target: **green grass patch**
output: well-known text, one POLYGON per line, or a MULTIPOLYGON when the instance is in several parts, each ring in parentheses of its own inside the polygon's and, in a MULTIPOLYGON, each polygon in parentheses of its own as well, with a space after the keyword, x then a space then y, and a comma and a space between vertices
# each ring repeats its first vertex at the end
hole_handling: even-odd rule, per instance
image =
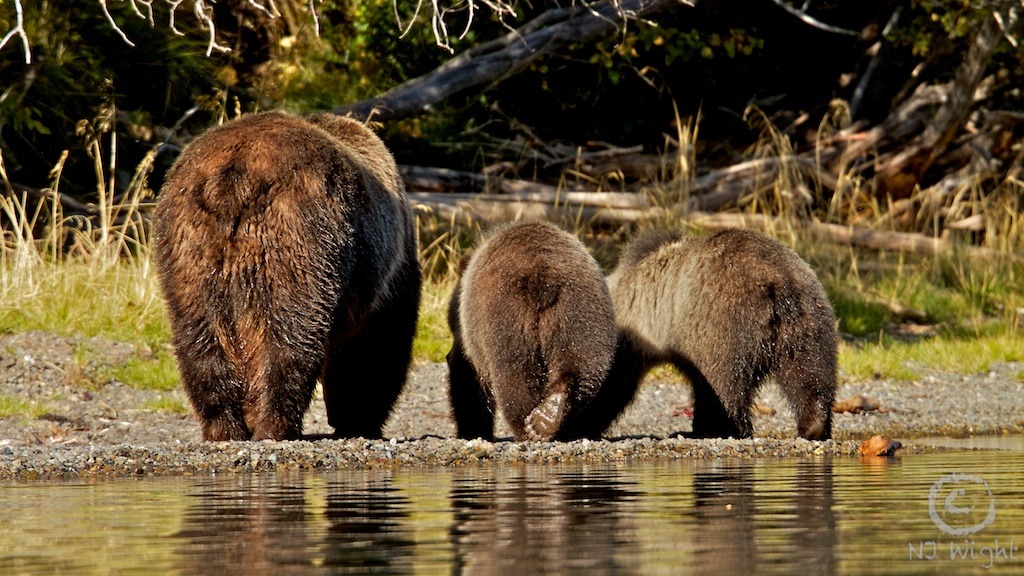
POLYGON ((42 330, 66 335, 103 336, 113 340, 144 343, 166 342, 170 336, 170 329, 157 288, 155 275, 148 263, 141 265, 127 259, 121 259, 103 266, 87 261, 70 260, 58 263, 42 262, 35 264, 32 272, 4 270, 7 279, 0 306, 0 331, 11 332, 42 330), (11 278, 20 272, 22 277, 11 278))
POLYGON ((1019 280, 1024 272, 1024 264, 1012 255, 1001 258, 973 260, 963 255, 927 256, 867 251, 797 240, 794 247, 812 266, 825 286, 836 311, 839 331, 854 337, 854 343, 844 342, 840 347, 840 366, 845 378, 859 380, 876 377, 911 380, 919 378, 921 370, 929 369, 965 373, 977 373, 989 370, 993 362, 1024 361, 1024 341, 1021 336, 1022 315, 1019 311, 1024 303, 1024 285, 1019 280), (924 335, 906 336, 917 328, 924 335))
POLYGON ((845 289, 831 290, 829 296, 835 310, 839 323, 839 331, 858 337, 863 337, 875 334, 884 329, 889 323, 890 312, 885 306, 877 302, 868 301, 860 295, 845 289))
POLYGON ((19 398, 4 394, 0 394, 0 419, 16 417, 25 417, 31 419, 35 419, 49 411, 47 406, 25 401, 19 398))
POLYGON ((920 370, 929 369, 966 374, 988 372, 994 362, 1024 362, 1024 337, 1015 331, 1003 331, 998 333, 982 334, 967 337, 950 334, 912 341, 903 340, 887 335, 882 336, 876 341, 853 345, 844 343, 840 348, 840 367, 845 376, 854 381, 875 378, 889 378, 901 380, 914 380, 920 378, 920 370))
POLYGON ((447 354, 451 347, 451 334, 447 320, 448 303, 456 282, 447 280, 437 281, 425 280, 423 286, 423 292, 421 297, 420 314, 413 346, 413 354, 415 361, 444 362, 447 354))
MULTIPOLYGON (((840 353, 841 368, 849 379, 881 377, 914 379, 922 368, 976 373, 988 369, 992 362, 1024 359, 1020 336, 1024 298, 1024 266, 1009 248, 1009 257, 975 260, 955 253, 949 256, 915 256, 860 250, 800 238, 796 233, 778 235, 810 263, 824 284, 836 310, 839 330, 854 337, 857 344, 842 344, 840 353), (892 337, 901 325, 930 325, 935 336, 913 339, 892 337)), ((67 376, 69 383, 98 387, 113 378, 144 390, 172 390, 179 384, 174 356, 165 348, 172 335, 146 242, 135 245, 124 234, 112 243, 86 242, 81 251, 54 258, 54 247, 28 238, 0 246, 0 332, 47 331, 69 336, 101 337, 159 351, 155 355, 134 357, 118 366, 104 367, 110 360, 86 344, 79 347, 67 376)), ((481 227, 420 215, 421 256, 424 266, 423 294, 413 350, 415 361, 443 362, 451 344, 446 308, 462 262, 481 237, 481 227)), ((626 231, 603 231, 579 225, 575 232, 596 253, 617 252, 618 243, 632 235, 626 231)))
POLYGON ((144 403, 143 408, 146 412, 173 414, 183 415, 190 413, 191 409, 185 402, 178 398, 161 395, 160 397, 148 401, 144 403))
POLYGON ((133 357, 119 366, 113 367, 103 371, 107 380, 115 379, 137 389, 144 390, 169 391, 178 388, 179 375, 174 355, 168 351, 161 351, 149 357, 133 357))

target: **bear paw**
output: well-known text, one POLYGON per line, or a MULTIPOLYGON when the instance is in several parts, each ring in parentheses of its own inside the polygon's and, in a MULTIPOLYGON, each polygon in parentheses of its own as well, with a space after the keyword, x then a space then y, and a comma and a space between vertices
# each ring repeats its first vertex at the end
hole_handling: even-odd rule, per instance
POLYGON ((563 392, 557 392, 548 395, 541 404, 536 407, 525 419, 525 431, 528 439, 534 441, 550 441, 561 426, 564 417, 567 400, 567 394, 563 392))

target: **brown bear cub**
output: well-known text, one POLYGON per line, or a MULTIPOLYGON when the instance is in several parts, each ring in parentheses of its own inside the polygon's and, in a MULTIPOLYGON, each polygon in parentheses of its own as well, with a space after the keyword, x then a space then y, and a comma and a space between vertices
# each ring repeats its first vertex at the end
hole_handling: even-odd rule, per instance
POLYGON ((301 436, 303 416, 320 379, 330 423, 338 436, 377 437, 406 379, 420 296, 420 267, 414 222, 395 161, 378 136, 358 122, 329 114, 299 117, 273 112, 247 116, 207 131, 184 148, 162 188, 154 220, 154 252, 162 290, 166 300, 183 387, 201 423, 204 440, 293 439, 301 436))
POLYGON ((809 439, 826 439, 831 437, 831 408, 834 400, 837 375, 837 335, 835 314, 824 290, 811 268, 788 247, 759 233, 732 228, 702 237, 684 237, 681 233, 652 232, 641 236, 625 248, 616 271, 607 279, 622 334, 644 365, 637 371, 625 371, 628 382, 616 384, 632 388, 645 371, 658 363, 672 363, 689 378, 694 390, 694 437, 751 437, 750 412, 758 387, 769 376, 778 384, 794 408, 799 436, 809 439))
POLYGON ((506 224, 489 234, 469 259, 449 305, 449 320, 454 344, 448 356, 451 404, 459 438, 493 438, 495 404, 501 411, 517 439, 541 441, 579 437, 586 424, 579 419, 604 382, 616 350, 617 332, 611 299, 597 263, 578 239, 547 221, 506 224))

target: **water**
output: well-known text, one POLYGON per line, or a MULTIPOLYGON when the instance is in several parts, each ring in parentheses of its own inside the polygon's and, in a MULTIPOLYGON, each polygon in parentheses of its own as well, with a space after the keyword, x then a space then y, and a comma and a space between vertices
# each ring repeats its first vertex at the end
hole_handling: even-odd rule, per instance
POLYGON ((855 458, 694 461, 596 465, 510 465, 452 469, 426 469, 178 478, 150 478, 0 485, 0 574, 253 574, 754 574, 1021 573, 1024 561, 1024 450, 903 456, 899 459, 863 461, 855 458), (967 536, 947 533, 973 526, 981 528, 967 536), (969 474, 971 478, 951 477, 954 472, 969 474))

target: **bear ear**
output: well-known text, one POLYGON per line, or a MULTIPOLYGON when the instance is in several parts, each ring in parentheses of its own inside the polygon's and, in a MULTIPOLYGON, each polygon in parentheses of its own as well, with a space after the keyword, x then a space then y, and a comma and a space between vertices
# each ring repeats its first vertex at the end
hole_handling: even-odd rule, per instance
POLYGON ((684 238, 683 232, 677 229, 665 229, 651 228, 640 233, 624 247, 620 256, 619 267, 633 265, 665 245, 676 242, 684 238))

